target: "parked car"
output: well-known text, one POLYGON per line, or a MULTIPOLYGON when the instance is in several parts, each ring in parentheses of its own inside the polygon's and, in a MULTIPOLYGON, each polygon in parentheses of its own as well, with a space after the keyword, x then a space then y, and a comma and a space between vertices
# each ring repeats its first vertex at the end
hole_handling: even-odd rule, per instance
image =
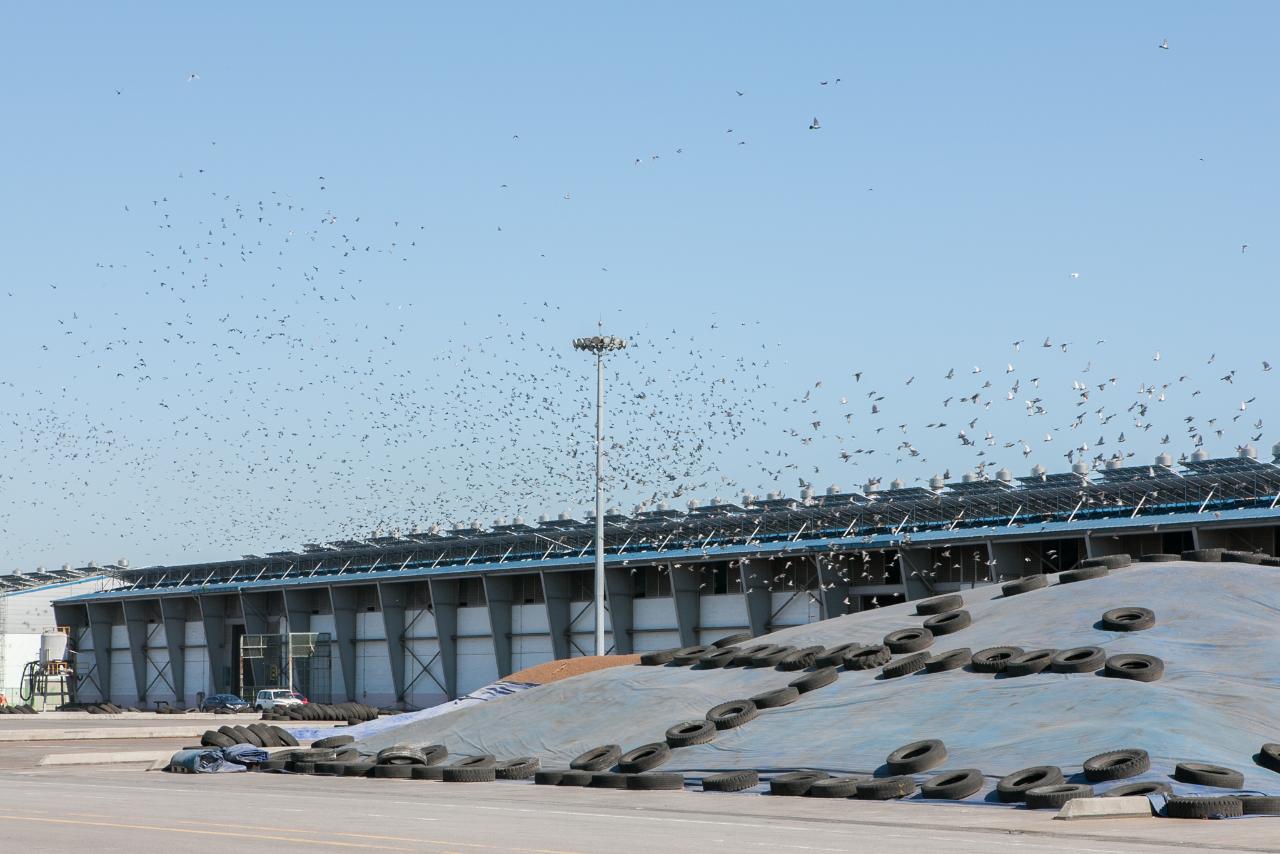
POLYGON ((254 709, 258 711, 266 711, 278 707, 287 706, 302 705, 303 701, 296 693, 284 688, 264 689, 257 693, 254 705, 254 709))
POLYGON ((201 712, 211 712, 224 709, 234 712, 249 711, 250 704, 237 695, 229 694, 216 694, 206 698, 200 708, 201 712))

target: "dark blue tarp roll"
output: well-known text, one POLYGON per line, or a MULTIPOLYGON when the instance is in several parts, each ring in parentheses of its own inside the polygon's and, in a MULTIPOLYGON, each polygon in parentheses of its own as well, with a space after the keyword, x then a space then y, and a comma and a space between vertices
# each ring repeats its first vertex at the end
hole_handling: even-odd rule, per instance
POLYGON ((253 765, 267 761, 269 754, 265 749, 248 744, 239 744, 221 749, 223 758, 230 762, 240 765, 253 765))

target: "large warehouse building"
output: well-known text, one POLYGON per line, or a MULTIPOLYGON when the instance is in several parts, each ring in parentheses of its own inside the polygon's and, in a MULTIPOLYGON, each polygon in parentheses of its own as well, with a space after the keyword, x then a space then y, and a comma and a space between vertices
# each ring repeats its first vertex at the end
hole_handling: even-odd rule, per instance
MULTIPOLYGON (((316 701, 343 700, 422 707, 452 698, 531 665, 591 652, 594 523, 560 519, 306 545, 302 550, 214 563, 138 568, 110 567, 121 587, 62 599, 54 604, 58 625, 70 627, 81 700, 110 699, 120 705, 195 704, 198 695, 292 684, 316 701), (292 668, 282 664, 278 638, 290 632, 301 637, 292 668)), ((1039 467, 1026 478, 967 476, 959 482, 889 490, 771 498, 624 515, 610 512, 606 519, 607 634, 611 651, 626 653, 699 643, 745 629, 757 635, 780 627, 1022 575, 1065 570, 1085 555, 1164 553, 1214 547, 1276 555, 1280 465, 1258 461, 1247 448, 1238 457, 1208 460, 1202 452, 1179 465, 1163 454, 1150 466, 1121 466, 1049 474, 1039 467)))

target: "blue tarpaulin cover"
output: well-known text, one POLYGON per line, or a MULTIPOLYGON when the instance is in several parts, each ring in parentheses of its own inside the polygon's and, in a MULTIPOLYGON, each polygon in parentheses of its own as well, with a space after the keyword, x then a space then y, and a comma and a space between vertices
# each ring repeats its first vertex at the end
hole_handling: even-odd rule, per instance
MULTIPOLYGON (((1132 564, 1103 578, 1063 585, 1049 575, 1050 587, 1004 598, 998 584, 961 591, 973 625, 935 640, 930 653, 1005 645, 1032 649, 1101 646, 1108 653, 1146 653, 1163 659, 1164 678, 1148 683, 1091 674, 1040 674, 1014 678, 958 670, 884 680, 877 671, 841 671, 837 682, 806 694, 789 706, 766 710, 744 727, 719 732, 711 743, 676 749, 661 769, 696 776, 722 770, 756 769, 764 773, 811 768, 837 774, 870 774, 880 769, 890 751, 918 739, 941 738, 949 750, 949 760, 916 780, 947 769, 980 768, 988 785, 966 802, 990 800, 996 779, 1034 765, 1059 765, 1070 780, 1083 782, 1082 763, 1095 754, 1122 748, 1143 748, 1151 754, 1151 772, 1096 789, 1148 779, 1172 783, 1176 793, 1223 792, 1176 783, 1170 777, 1178 761, 1213 763, 1244 772, 1246 792, 1280 795, 1280 774, 1254 763, 1263 742, 1280 742, 1280 569, 1246 564, 1173 562, 1132 564), (1101 613, 1123 605, 1154 609, 1157 625, 1139 632, 1112 632, 1100 628, 1101 613)), ((701 719, 712 706, 784 686, 801 674, 766 668, 695 669, 670 666, 623 666, 596 671, 434 716, 412 719, 392 718, 378 730, 358 734, 358 747, 367 752, 394 744, 444 743, 453 755, 538 756, 544 768, 566 767, 575 756, 598 745, 616 743, 627 749, 662 739, 668 727, 685 720, 701 719)), ((911 602, 780 630, 754 641, 805 646, 879 642, 887 632, 923 624, 911 602)))

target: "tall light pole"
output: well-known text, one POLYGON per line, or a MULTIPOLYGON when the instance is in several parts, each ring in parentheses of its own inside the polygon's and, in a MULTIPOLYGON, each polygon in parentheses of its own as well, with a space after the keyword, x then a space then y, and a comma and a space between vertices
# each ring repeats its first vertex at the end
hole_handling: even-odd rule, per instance
POLYGON ((604 507, 603 484, 604 365, 603 358, 605 353, 621 350, 627 346, 625 340, 611 336, 596 335, 592 337, 574 339, 573 344, 575 349, 592 353, 597 359, 596 446, 595 497, 595 560, 594 591, 595 655, 602 656, 606 653, 604 637, 604 596, 605 586, 604 563, 604 507))

